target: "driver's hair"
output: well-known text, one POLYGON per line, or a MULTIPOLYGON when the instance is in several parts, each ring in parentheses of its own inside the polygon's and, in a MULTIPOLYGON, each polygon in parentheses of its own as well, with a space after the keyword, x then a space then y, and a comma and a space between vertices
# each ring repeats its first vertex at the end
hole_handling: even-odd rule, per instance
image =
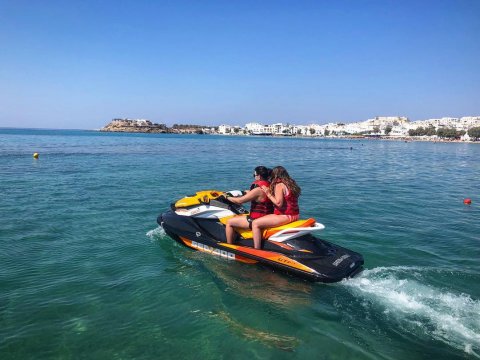
POLYGON ((272 170, 264 166, 257 166, 254 170, 256 174, 258 174, 262 180, 268 181, 269 178, 272 170))

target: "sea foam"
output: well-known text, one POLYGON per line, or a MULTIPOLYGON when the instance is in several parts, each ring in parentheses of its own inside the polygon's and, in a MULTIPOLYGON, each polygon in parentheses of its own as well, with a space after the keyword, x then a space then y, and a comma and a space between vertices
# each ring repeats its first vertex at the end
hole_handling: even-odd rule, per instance
POLYGON ((159 238, 166 236, 166 232, 165 231, 162 227, 158 226, 158 227, 147 232, 146 235, 149 239, 153 241, 159 238))
POLYGON ((433 271, 429 268, 413 267, 380 267, 365 271, 359 276, 353 279, 346 280, 342 283, 357 296, 365 297, 373 304, 379 305, 383 310, 383 315, 389 319, 397 322, 400 327, 414 331, 417 336, 427 336, 445 343, 455 348, 480 358, 480 301, 472 299, 468 294, 456 294, 446 290, 423 284, 419 279, 422 271, 433 271))

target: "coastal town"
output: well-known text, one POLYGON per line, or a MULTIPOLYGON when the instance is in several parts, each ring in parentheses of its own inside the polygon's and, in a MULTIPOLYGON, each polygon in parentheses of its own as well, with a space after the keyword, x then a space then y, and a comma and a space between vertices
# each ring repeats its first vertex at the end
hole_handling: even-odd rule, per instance
POLYGON ((405 116, 378 116, 367 120, 349 123, 336 123, 300 125, 277 123, 267 125, 256 122, 251 122, 242 126, 222 125, 216 126, 186 125, 174 124, 171 128, 163 124, 157 124, 145 119, 114 119, 99 131, 107 132, 131 132, 154 133, 201 134, 260 136, 287 136, 341 138, 376 138, 400 140, 406 139, 423 140, 476 141, 480 140, 480 116, 468 116, 456 118, 446 117, 415 121, 411 121, 405 116))

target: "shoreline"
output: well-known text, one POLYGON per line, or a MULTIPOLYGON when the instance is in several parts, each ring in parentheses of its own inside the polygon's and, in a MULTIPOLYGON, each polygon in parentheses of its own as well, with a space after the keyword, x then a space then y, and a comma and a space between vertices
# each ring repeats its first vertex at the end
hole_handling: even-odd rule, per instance
POLYGON ((360 140, 375 141, 384 140, 382 141, 412 142, 452 143, 480 144, 480 139, 476 141, 472 140, 448 139, 437 138, 433 139, 416 137, 399 137, 377 136, 378 137, 367 136, 363 137, 359 136, 316 136, 292 135, 288 136, 280 135, 255 135, 233 134, 207 133, 199 133, 192 131, 177 131, 173 132, 157 131, 143 131, 139 129, 123 129, 107 130, 103 128, 101 129, 70 129, 48 128, 29 128, 7 127, 0 127, 0 130, 12 131, 13 130, 55 131, 83 131, 107 133, 154 134, 175 135, 210 135, 232 137, 246 137, 269 138, 286 138, 328 140, 360 140))
POLYGON ((307 125, 294 125, 279 123, 271 125, 262 125, 258 123, 247 123, 244 127, 227 125, 209 126, 186 124, 174 124, 171 128, 164 124, 158 124, 146 119, 115 118, 99 131, 113 132, 168 133, 209 134, 245 136, 305 137, 360 139, 382 139, 392 141, 475 142, 480 140, 480 116, 478 117, 446 118, 438 119, 442 122, 431 123, 425 128, 421 126, 415 127, 406 117, 376 117, 367 121, 348 124, 343 123, 319 125, 315 124, 307 125))
POLYGON ((200 134, 193 131, 179 131, 175 132, 157 131, 143 131, 137 128, 138 129, 122 129, 108 130, 104 129, 90 130, 93 131, 108 133, 108 132, 115 133, 130 133, 134 134, 137 133, 154 134, 177 135, 213 135, 231 137, 246 137, 269 138, 286 138, 309 139, 318 139, 351 140, 361 140, 376 141, 383 140, 387 141, 410 142, 422 142, 445 143, 459 143, 480 144, 480 141, 465 140, 457 139, 447 139, 437 138, 433 139, 416 137, 399 137, 377 136, 364 136, 366 137, 358 136, 304 136, 292 135, 288 136, 280 135, 254 135, 234 134, 204 133, 200 134))

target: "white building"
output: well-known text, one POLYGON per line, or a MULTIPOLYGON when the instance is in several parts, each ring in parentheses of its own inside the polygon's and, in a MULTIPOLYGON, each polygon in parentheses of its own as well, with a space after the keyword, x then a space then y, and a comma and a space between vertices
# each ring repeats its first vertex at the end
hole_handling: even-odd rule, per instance
POLYGON ((232 127, 232 126, 224 124, 223 124, 218 127, 218 133, 221 134, 231 134, 233 132, 232 127))
POLYGON ((265 132, 265 126, 261 124, 254 122, 250 123, 248 123, 245 125, 245 129, 247 133, 250 133, 258 135, 266 133, 265 132))
POLYGON ((287 135, 291 134, 291 128, 289 125, 285 125, 282 123, 271 124, 272 130, 272 134, 277 135, 287 135))
POLYGON ((127 118, 123 119, 117 118, 112 120, 111 125, 116 126, 125 126, 130 127, 134 126, 135 127, 140 126, 138 127, 145 126, 151 126, 153 125, 151 121, 146 119, 131 119, 127 118))
POLYGON ((427 128, 433 126, 436 130, 447 127, 466 131, 473 127, 480 127, 480 116, 471 116, 459 118, 447 117, 411 122, 407 117, 401 116, 379 116, 363 121, 349 123, 331 123, 320 125, 316 124, 302 125, 286 125, 279 123, 268 125, 252 122, 245 125, 245 133, 260 135, 290 135, 313 136, 337 136, 359 134, 365 134, 388 135, 392 137, 403 137, 408 136, 409 129, 415 129, 419 127, 427 128))
POLYGON ((467 130, 473 127, 480 127, 480 116, 475 116, 477 117, 470 116, 472 117, 464 117, 460 118, 458 122, 457 129, 462 128, 459 130, 462 130, 469 131, 467 130))
POLYGON ((307 133, 309 129, 308 126, 304 125, 292 125, 291 128, 291 133, 294 135, 306 136, 310 134, 307 134, 307 133))

